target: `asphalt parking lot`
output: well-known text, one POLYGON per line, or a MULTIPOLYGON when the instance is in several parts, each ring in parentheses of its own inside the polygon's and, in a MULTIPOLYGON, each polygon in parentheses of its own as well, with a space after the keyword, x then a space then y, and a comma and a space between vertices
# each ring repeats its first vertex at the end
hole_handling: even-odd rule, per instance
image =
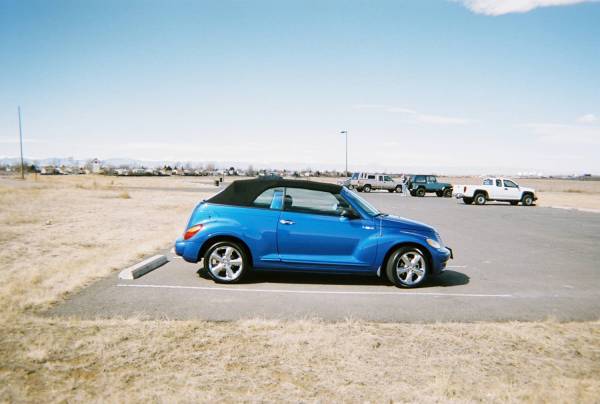
POLYGON ((92 285, 51 310, 48 314, 86 318, 98 318, 139 316, 153 318, 223 320, 250 318, 284 319, 317 318, 328 320, 360 319, 378 321, 431 322, 442 321, 533 320, 552 318, 559 320, 591 320, 600 318, 600 214, 558 209, 491 204, 483 206, 467 206, 453 199, 432 197, 413 198, 386 193, 362 194, 382 211, 425 222, 436 227, 447 245, 454 249, 455 256, 446 273, 417 289, 399 289, 375 277, 277 273, 256 273, 243 284, 228 286, 214 284, 201 270, 199 265, 187 263, 167 251, 169 263, 138 279, 129 281, 119 280, 116 273, 92 285))

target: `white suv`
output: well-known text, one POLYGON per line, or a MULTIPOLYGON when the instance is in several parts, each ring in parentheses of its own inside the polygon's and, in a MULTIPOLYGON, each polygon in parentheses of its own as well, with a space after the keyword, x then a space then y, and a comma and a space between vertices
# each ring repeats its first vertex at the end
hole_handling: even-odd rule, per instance
POLYGON ((384 190, 388 190, 388 192, 402 192, 402 185, 398 182, 394 181, 391 176, 383 174, 374 174, 362 172, 355 172, 350 179, 350 188, 356 188, 360 192, 371 192, 371 190, 376 190, 380 189, 384 190))

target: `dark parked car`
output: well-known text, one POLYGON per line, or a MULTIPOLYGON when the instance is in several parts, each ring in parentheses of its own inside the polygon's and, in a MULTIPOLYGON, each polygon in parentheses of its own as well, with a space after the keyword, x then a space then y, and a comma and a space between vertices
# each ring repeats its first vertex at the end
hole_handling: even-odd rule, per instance
POLYGON ((428 193, 435 193, 439 197, 451 197, 453 190, 452 184, 439 182, 437 181, 437 177, 433 175, 412 175, 409 180, 408 187, 409 191, 412 196, 424 197, 428 193))

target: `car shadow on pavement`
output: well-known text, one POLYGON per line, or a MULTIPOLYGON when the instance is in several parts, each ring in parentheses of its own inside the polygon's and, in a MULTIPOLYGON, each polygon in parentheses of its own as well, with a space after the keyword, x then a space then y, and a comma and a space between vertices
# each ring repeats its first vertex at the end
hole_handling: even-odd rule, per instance
MULTIPOLYGON (((244 284, 277 283, 296 284, 348 285, 366 285, 392 286, 394 285, 385 278, 380 278, 375 276, 352 274, 330 274, 303 272, 292 272, 288 271, 284 272, 270 271, 254 271, 249 274, 239 283, 244 284)), ((426 281, 420 288, 434 287, 438 286, 447 287, 469 284, 470 279, 467 275, 460 272, 450 270, 446 270, 445 272, 426 281)), ((203 279, 212 280, 204 268, 200 268, 196 273, 203 279)))

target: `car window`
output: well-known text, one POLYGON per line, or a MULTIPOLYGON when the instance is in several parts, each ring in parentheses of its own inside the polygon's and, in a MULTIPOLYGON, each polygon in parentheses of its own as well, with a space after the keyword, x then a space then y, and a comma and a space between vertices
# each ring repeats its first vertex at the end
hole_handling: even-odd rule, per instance
MULTIPOLYGON (((496 182, 496 186, 498 187, 502 187, 502 185, 501 180, 497 179, 496 182)), ((506 184, 506 181, 505 182, 506 184)))
POLYGON ((353 173, 351 179, 355 180, 359 178, 359 173, 353 173))
POLYGON ((426 177, 424 176, 415 176, 415 178, 414 182, 421 183, 425 183, 426 181, 426 177))
POLYGON ((375 179, 375 175, 368 175, 367 179, 368 178, 369 179, 373 179, 374 180, 375 179))
POLYGON ((429 176, 428 178, 428 182, 432 183, 436 183, 437 181, 436 177, 432 176, 429 176))
POLYGON ((271 205, 275 191, 277 190, 278 191, 283 192, 283 188, 271 188, 266 190, 262 193, 253 201, 252 206, 257 207, 265 208, 269 208, 271 205))
POLYGON ((493 180, 491 179, 485 179, 483 183, 483 185, 493 185, 493 180))
POLYGON ((389 176, 384 176, 384 181, 392 181, 392 178, 389 176))
POLYGON ((384 181, 384 177, 380 175, 379 177, 378 175, 378 181, 384 181))
POLYGON ((504 186, 507 187, 513 188, 517 188, 518 186, 517 184, 510 180, 504 180, 504 186))
POLYGON ((340 215, 344 209, 349 208, 348 203, 339 195, 335 195, 329 192, 320 191, 298 188, 286 188, 284 199, 284 210, 310 213, 340 215))

